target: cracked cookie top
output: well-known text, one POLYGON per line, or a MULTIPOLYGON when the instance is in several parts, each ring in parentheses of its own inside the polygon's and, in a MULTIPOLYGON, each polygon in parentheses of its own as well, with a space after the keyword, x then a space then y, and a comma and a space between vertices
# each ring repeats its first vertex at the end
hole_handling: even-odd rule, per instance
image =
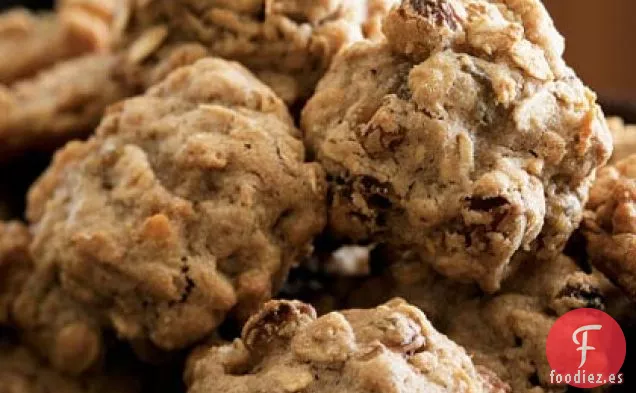
POLYGON ((234 391, 249 392, 263 391, 274 392, 356 392, 399 393, 421 392, 504 393, 509 391, 507 386, 488 370, 475 368, 463 349, 435 330, 422 312, 400 299, 395 299, 374 309, 333 312, 318 318, 311 306, 295 301, 271 301, 252 317, 243 329, 242 338, 231 344, 213 347, 203 352, 197 352, 186 369, 186 381, 189 386, 188 393, 208 393, 234 391), (241 390, 235 390, 235 386, 241 386, 241 390))
MULTIPOLYGON (((34 237, 31 249, 36 267, 31 288, 56 288, 92 314, 99 325, 115 330, 119 337, 136 342, 147 341, 165 350, 181 349, 212 332, 232 310, 238 319, 245 319, 279 288, 289 268, 309 251, 312 239, 324 226, 324 175, 319 165, 304 163, 304 149, 286 108, 274 93, 239 64, 210 58, 176 71, 142 96, 124 101, 110 108, 94 136, 85 142, 72 142, 55 155, 54 162, 29 192, 27 213, 34 237)), ((53 323, 59 331, 65 329, 63 309, 53 323)), ((33 297, 26 293, 21 301, 39 303, 33 297)))
POLYGON ((364 243, 384 243, 395 249, 417 252, 421 260, 452 279, 477 282, 485 291, 494 292, 528 252, 546 260, 558 255, 572 231, 578 226, 594 170, 606 162, 611 152, 611 137, 595 96, 562 61, 563 41, 539 0, 405 0, 391 11, 384 23, 387 41, 358 43, 340 52, 303 112, 302 125, 310 151, 327 170, 331 187, 329 218, 331 231, 343 238, 364 243))

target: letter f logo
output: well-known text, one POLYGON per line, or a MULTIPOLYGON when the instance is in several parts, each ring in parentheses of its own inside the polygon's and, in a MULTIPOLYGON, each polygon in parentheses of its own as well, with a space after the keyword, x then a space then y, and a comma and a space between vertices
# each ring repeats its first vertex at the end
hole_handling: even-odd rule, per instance
POLYGON ((586 362, 587 358, 587 352, 590 350, 596 350, 596 348, 591 346, 587 346, 588 340, 588 331, 595 330, 597 331, 602 329, 602 325, 585 325, 587 326, 582 326, 573 332, 572 339, 574 343, 581 346, 577 348, 577 351, 581 351, 581 362, 578 368, 581 369, 586 362), (582 332, 582 343, 578 341, 577 335, 582 332))

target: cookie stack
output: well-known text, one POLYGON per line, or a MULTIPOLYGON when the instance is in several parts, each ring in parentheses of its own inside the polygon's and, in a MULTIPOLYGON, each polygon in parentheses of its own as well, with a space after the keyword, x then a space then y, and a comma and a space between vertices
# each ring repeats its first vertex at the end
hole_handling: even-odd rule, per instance
POLYGON ((552 383, 544 346, 550 329, 558 317, 578 308, 603 309, 628 327, 636 294, 636 154, 629 128, 612 119, 611 130, 593 94, 563 61, 564 42, 540 0, 164 0, 100 2, 61 1, 55 14, 38 16, 15 10, 0 17, 0 52, 28 53, 18 63, 0 60, 0 158, 6 171, 33 154, 56 150, 50 164, 29 187, 24 211, 0 202, 0 302, 0 392, 58 392, 321 393, 559 393, 568 387, 552 383), (619 153, 608 166, 614 143, 619 153))

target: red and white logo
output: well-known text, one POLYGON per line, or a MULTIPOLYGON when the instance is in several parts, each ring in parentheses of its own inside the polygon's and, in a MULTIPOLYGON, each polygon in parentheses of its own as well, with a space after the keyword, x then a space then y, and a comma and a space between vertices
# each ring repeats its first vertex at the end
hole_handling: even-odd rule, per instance
POLYGON ((599 310, 593 309, 579 309, 567 313, 557 320, 549 332, 546 348, 547 358, 552 370, 550 377, 552 383, 559 384, 566 384, 580 388, 591 388, 609 384, 622 384, 623 376, 620 371, 626 357, 626 341, 622 330, 617 322, 609 315, 599 310))

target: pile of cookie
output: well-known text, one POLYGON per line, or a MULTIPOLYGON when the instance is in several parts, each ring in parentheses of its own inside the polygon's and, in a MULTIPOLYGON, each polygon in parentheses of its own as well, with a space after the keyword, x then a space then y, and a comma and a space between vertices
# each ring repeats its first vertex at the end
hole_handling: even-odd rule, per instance
POLYGON ((0 392, 363 393, 559 393, 569 387, 552 383, 544 345, 556 318, 576 308, 600 308, 630 329, 636 294, 636 130, 616 119, 606 120, 593 94, 563 61, 564 42, 540 0, 61 0, 50 15, 14 10, 0 15, 0 157, 5 177, 17 176, 28 157, 57 149, 49 165, 29 187, 24 210, 2 200, 15 190, 0 190, 0 332, 0 392))

